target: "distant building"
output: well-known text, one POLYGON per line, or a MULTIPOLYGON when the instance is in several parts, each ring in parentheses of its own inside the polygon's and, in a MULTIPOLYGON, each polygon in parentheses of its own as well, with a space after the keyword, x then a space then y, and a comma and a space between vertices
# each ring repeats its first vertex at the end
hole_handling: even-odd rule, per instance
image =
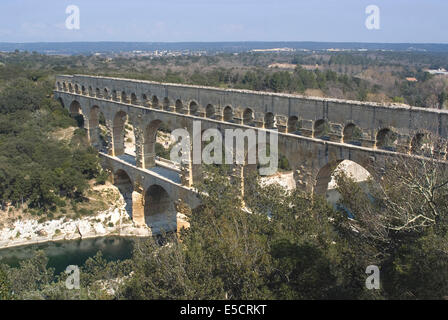
POLYGON ((312 71, 318 69, 320 69, 320 66, 317 64, 313 65, 301 65, 302 68, 306 70, 312 71))
POLYGON ((295 51, 295 49, 289 48, 273 48, 269 49, 256 49, 250 50, 253 52, 291 52, 295 51))
POLYGON ((418 80, 414 77, 408 77, 405 79, 409 82, 418 82, 418 80))
POLYGON ((287 69, 295 69, 297 65, 293 64, 283 63, 275 63, 270 65, 269 64, 268 68, 272 68, 287 69))
POLYGON ((443 68, 438 68, 440 69, 426 70, 426 71, 431 74, 436 75, 448 75, 448 71, 443 68))

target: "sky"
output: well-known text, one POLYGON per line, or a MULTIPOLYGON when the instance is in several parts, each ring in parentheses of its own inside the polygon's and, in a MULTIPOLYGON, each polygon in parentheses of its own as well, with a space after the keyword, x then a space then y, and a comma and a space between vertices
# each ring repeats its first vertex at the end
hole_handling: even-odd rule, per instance
POLYGON ((448 43, 448 0, 247 0, 68 0, 0 0, 0 42, 48 42, 103 41, 162 42, 267 41, 313 41, 336 42, 373 42, 448 43), (79 30, 66 28, 66 7, 74 4, 79 8, 80 26, 79 30), (379 7, 380 29, 369 30, 365 24, 367 18, 366 9, 370 4, 379 7))

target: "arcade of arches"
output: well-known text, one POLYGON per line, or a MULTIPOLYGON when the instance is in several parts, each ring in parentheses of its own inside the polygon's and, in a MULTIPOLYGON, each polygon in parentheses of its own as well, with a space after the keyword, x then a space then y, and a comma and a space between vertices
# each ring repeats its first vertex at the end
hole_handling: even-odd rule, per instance
MULTIPOLYGON (((195 101, 185 102, 179 99, 159 98, 154 95, 141 95, 108 89, 98 90, 88 87, 71 88, 65 84, 60 88, 68 87, 72 91, 77 90, 100 97, 124 102, 130 104, 144 105, 147 109, 164 110, 164 118, 153 117, 151 121, 140 123, 136 115, 132 113, 132 107, 115 107, 117 111, 113 112, 95 105, 89 109, 83 107, 76 99, 70 103, 66 100, 60 99, 61 104, 68 106, 71 115, 76 119, 79 126, 86 128, 91 143, 102 152, 121 159, 127 156, 133 158, 133 166, 150 170, 157 167, 157 144, 162 132, 166 141, 171 139, 167 127, 169 113, 173 113, 177 118, 181 115, 199 117, 234 126, 242 125, 260 127, 257 117, 251 108, 246 108, 241 112, 229 105, 221 109, 208 103, 204 109, 195 101)), ((346 159, 360 160, 345 150, 350 146, 335 146, 333 152, 324 151, 325 144, 321 142, 314 144, 310 140, 327 140, 347 145, 365 147, 365 132, 354 123, 350 122, 341 127, 339 136, 334 134, 334 129, 327 119, 316 119, 311 126, 298 116, 292 116, 287 119, 286 132, 291 145, 297 148, 288 153, 284 152, 288 167, 294 175, 305 166, 309 165, 307 174, 312 177, 305 181, 310 187, 309 181, 315 181, 311 186, 317 194, 326 194, 331 201, 337 198, 333 191, 335 187, 333 181, 334 171, 338 168, 351 170, 356 180, 360 182, 366 181, 367 173, 357 168, 344 164, 346 159), (304 162, 293 157, 294 152, 300 155, 299 150, 308 153, 308 158, 323 157, 330 162, 319 169, 324 160, 304 162), (293 140, 296 135, 310 137, 305 143, 293 140), (336 152, 342 160, 334 161, 336 152), (300 144, 305 145, 299 149, 300 144)), ((156 226, 162 222, 163 210, 165 220, 175 211, 172 199, 166 189, 159 185, 153 185, 144 190, 136 191, 131 179, 126 173, 116 171, 114 179, 119 189, 131 207, 133 218, 148 224, 156 226), (143 212, 135 216, 137 202, 142 204, 143 212), (170 199, 168 203, 165 199, 170 199)), ((390 151, 400 151, 403 145, 403 138, 392 128, 382 128, 375 131, 375 141, 371 149, 380 149, 390 151)), ((408 149, 411 154, 426 154, 435 148, 429 141, 427 134, 418 132, 410 139, 408 149)), ((173 167, 172 172, 180 177, 182 185, 190 187, 194 179, 192 165, 187 163, 187 167, 173 167)), ((267 130, 281 128, 279 118, 271 112, 265 112, 261 127, 267 130)), ((442 144, 437 148, 442 155, 446 148, 446 144, 442 144)), ((369 158, 368 151, 363 151, 368 155, 364 158, 369 158)), ((295 175, 293 180, 298 181, 295 175)))

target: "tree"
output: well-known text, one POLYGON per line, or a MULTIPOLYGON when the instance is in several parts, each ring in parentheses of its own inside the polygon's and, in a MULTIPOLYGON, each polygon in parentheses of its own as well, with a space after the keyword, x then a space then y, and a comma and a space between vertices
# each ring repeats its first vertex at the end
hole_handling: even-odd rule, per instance
POLYGON ((11 291, 10 284, 8 280, 7 276, 3 268, 0 268, 0 300, 7 300, 11 299, 11 291))

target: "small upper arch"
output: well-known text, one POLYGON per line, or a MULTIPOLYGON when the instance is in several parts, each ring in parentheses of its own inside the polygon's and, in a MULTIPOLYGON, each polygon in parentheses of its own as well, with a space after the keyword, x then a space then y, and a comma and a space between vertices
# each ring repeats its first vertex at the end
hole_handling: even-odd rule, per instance
POLYGON ((234 117, 233 112, 233 108, 229 105, 225 107, 223 111, 223 120, 228 122, 232 122, 234 117))
POLYGON ((181 100, 179 99, 177 99, 175 103, 175 111, 179 113, 184 113, 184 106, 181 100))
POLYGON ((254 111, 250 108, 246 108, 243 113, 243 124, 248 125, 253 125, 254 117, 254 111))
POLYGON ((299 127, 299 118, 296 116, 291 116, 288 118, 287 127, 287 132, 290 133, 296 133, 298 132, 300 128, 299 127))
POLYGON ((199 106, 197 102, 193 100, 192 100, 189 105, 189 114, 192 115, 197 116, 199 113, 199 106))
POLYGON ((131 104, 137 105, 138 103, 137 95, 135 93, 131 93, 131 104))
POLYGON ((270 129, 275 128, 276 122, 275 116, 272 112, 268 112, 265 114, 264 121, 264 127, 268 129, 270 129))
POLYGON ((104 88, 103 91, 103 95, 105 99, 110 99, 110 94, 108 88, 104 88))

